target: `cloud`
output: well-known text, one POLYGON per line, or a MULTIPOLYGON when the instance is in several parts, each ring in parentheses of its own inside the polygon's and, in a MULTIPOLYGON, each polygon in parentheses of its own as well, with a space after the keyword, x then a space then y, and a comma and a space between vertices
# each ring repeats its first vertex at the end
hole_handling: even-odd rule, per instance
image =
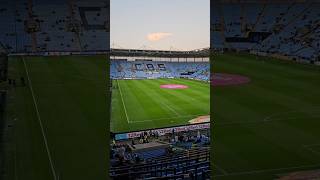
POLYGON ((155 33, 151 33, 147 35, 147 39, 150 41, 158 41, 162 39, 166 38, 172 35, 172 33, 162 32, 157 32, 155 33))

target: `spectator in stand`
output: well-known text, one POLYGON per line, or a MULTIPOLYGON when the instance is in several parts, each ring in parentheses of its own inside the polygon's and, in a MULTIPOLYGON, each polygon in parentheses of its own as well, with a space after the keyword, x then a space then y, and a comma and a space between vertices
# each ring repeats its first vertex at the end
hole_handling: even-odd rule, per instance
POLYGON ((148 140, 148 136, 146 134, 144 137, 144 143, 148 143, 149 141, 148 140))
POLYGON ((135 155, 135 163, 140 163, 141 162, 141 158, 136 154, 135 155))
POLYGON ((116 139, 112 139, 112 146, 114 149, 116 145, 115 140, 116 139))
POLYGON ((190 179, 193 180, 194 179, 194 175, 193 172, 190 172, 189 175, 190 179))
POLYGON ((169 155, 173 155, 173 146, 171 144, 166 150, 167 154, 169 155))
POLYGON ((119 152, 120 156, 124 157, 125 155, 126 150, 125 146, 122 145, 119 149, 119 152))

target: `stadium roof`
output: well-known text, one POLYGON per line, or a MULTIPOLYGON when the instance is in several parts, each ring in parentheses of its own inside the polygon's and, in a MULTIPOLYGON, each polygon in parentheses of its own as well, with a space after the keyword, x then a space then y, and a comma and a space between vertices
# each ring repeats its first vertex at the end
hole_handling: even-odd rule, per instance
POLYGON ((111 49, 111 56, 129 56, 140 57, 138 56, 145 57, 209 57, 209 48, 202 48, 204 49, 200 49, 189 51, 175 51, 155 50, 151 50, 131 49, 111 49))

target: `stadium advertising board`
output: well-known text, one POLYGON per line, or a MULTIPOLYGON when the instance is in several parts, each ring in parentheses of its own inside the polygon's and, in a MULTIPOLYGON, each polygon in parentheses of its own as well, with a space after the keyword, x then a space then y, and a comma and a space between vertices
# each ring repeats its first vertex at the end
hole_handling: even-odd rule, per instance
MULTIPOLYGON (((210 123, 204 123, 202 124, 198 124, 182 126, 165 128, 160 129, 148 130, 151 131, 154 133, 156 133, 160 136, 161 136, 174 132, 182 132, 198 130, 209 129, 210 127, 210 123)), ((142 133, 146 132, 144 131, 135 131, 137 132, 132 132, 116 134, 115 136, 115 140, 125 140, 140 137, 142 133)))

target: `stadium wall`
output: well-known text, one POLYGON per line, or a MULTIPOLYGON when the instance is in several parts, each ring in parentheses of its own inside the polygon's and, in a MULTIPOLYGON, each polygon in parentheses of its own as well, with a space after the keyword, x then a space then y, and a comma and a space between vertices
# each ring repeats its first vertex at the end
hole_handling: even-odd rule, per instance
POLYGON ((73 51, 69 51, 67 52, 43 52, 27 53, 10 53, 9 56, 61 56, 78 55, 105 55, 109 53, 109 51, 89 51, 81 52, 77 51, 71 52, 73 51))
POLYGON ((163 128, 157 129, 148 129, 140 131, 128 132, 120 133, 116 133, 114 134, 115 140, 126 140, 134 138, 140 137, 141 134, 147 131, 151 131, 156 132, 159 136, 163 136, 169 134, 173 132, 183 132, 199 130, 203 130, 210 129, 210 123, 198 123, 200 124, 187 125, 172 127, 163 128))

